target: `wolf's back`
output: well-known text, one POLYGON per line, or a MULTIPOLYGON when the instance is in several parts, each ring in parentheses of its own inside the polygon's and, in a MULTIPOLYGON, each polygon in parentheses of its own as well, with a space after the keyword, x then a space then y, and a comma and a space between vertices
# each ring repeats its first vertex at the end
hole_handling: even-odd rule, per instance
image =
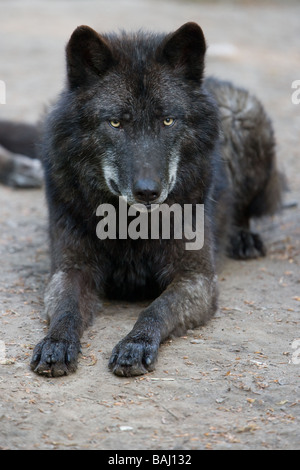
POLYGON ((214 97, 219 107, 221 126, 221 150, 233 196, 237 218, 241 214, 248 218, 253 217, 259 217, 265 214, 272 214, 280 208, 283 185, 283 177, 277 169, 275 147, 275 139, 271 121, 259 100, 246 90, 236 87, 232 83, 211 78, 206 80, 205 86, 214 97))

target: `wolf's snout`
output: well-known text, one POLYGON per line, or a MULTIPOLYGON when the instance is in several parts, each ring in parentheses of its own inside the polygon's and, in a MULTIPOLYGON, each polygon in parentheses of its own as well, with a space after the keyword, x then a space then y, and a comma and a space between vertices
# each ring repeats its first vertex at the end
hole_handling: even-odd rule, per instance
POLYGON ((153 202, 159 198, 161 194, 162 188, 160 182, 152 179, 139 179, 134 183, 133 188, 133 195, 137 202, 147 204, 153 202))

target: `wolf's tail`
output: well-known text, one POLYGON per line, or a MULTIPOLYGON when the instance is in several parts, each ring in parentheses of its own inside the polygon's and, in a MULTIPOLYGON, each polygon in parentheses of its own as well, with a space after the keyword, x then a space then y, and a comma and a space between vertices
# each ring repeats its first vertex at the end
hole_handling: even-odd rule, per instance
POLYGON ((7 121, 0 121, 0 183, 13 187, 26 188, 35 188, 43 186, 43 172, 38 150, 39 132, 38 125, 34 125, 23 123, 18 123, 7 121))
POLYGON ((26 123, 7 121, 0 121, 0 145, 2 146, 12 153, 21 154, 31 158, 39 158, 38 153, 37 145, 39 138, 39 129, 38 125, 34 125, 26 123))

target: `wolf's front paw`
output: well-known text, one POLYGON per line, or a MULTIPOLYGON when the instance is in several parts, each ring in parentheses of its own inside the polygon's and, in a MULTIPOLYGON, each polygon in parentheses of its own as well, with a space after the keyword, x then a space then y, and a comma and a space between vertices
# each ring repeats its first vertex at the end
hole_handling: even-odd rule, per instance
POLYGON ((59 377, 76 371, 77 365, 78 355, 80 351, 80 342, 76 340, 72 341, 68 341, 64 340, 56 341, 46 336, 40 343, 38 343, 33 352, 32 360, 30 366, 34 372, 51 377, 59 377))
POLYGON ((110 369, 115 375, 127 377, 141 375, 154 370, 158 353, 159 343, 150 338, 148 338, 144 335, 140 338, 132 337, 128 336, 118 343, 116 347, 113 349, 109 364, 110 369))

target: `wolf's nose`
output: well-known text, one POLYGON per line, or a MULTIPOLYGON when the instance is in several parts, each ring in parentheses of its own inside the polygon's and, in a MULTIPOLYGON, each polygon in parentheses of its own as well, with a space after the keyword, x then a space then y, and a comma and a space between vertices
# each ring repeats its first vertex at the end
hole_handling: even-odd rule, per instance
POLYGON ((134 183, 133 190, 133 194, 137 202, 141 203, 148 204, 158 199, 161 193, 161 185, 158 181, 150 179, 139 179, 134 183))

